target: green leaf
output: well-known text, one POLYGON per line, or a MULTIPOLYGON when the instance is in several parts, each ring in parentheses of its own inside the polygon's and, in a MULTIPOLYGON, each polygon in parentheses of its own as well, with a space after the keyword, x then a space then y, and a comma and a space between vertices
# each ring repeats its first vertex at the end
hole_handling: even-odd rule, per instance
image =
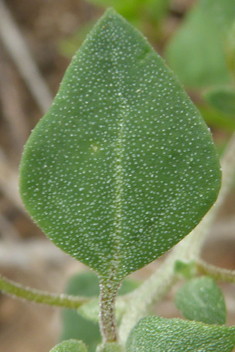
POLYGON ((220 185, 220 173, 218 160, 211 135, 200 115, 172 73, 143 36, 111 8, 99 21, 75 56, 66 72, 58 93, 50 109, 33 131, 25 147, 20 168, 20 192, 26 208, 36 222, 56 245, 106 278, 112 277, 116 280, 122 280, 125 276, 155 260, 179 241, 195 227, 215 201, 220 185))
POLYGON ((206 101, 212 106, 216 109, 225 114, 231 115, 235 117, 235 92, 234 87, 216 87, 204 93, 203 95, 206 101))
POLYGON ((82 341, 74 340, 66 340, 68 341, 64 341, 57 345, 49 351, 52 352, 87 352, 86 346, 85 345, 82 341))
POLYGON ((231 327, 212 325, 207 325, 200 322, 186 321, 179 319, 169 319, 152 316, 140 320, 129 335, 127 342, 127 347, 126 352, 197 352, 231 352, 235 345, 235 327, 231 327))
POLYGON ((177 292, 175 298, 175 305, 182 313, 187 319, 199 321, 209 324, 221 324, 221 325, 226 323, 226 308, 223 294, 221 290, 213 279, 209 277, 203 276, 205 277, 194 278, 186 282, 177 292))
POLYGON ((166 50, 166 54, 167 60, 170 66, 178 76, 181 82, 188 87, 196 88, 199 87, 205 87, 216 84, 230 83, 230 78, 226 62, 225 43, 229 30, 234 22, 235 14, 235 0, 199 0, 186 17, 185 21, 180 29, 171 40, 166 50))

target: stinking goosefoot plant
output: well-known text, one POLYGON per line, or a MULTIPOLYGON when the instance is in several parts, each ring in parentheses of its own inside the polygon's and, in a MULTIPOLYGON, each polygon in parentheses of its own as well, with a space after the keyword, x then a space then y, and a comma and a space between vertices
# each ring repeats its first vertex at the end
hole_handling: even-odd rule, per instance
MULTIPOLYGON (((117 352, 196 351, 231 352, 235 345, 235 327, 224 326, 226 318, 224 298, 214 279, 235 282, 234 273, 211 266, 200 260, 200 250, 217 210, 228 192, 235 162, 234 155, 235 144, 232 140, 222 160, 223 182, 219 198, 215 204, 221 182, 221 173, 218 159, 211 135, 197 109, 190 100, 175 76, 142 35, 112 9, 109 9, 95 26, 74 57, 66 72, 58 92, 49 110, 34 129, 26 144, 20 167, 20 191, 25 207, 37 224, 58 247, 92 269, 98 275, 100 283, 99 314, 97 298, 77 297, 54 295, 21 286, 4 278, 0 279, 0 289, 6 293, 36 302, 75 309, 94 320, 99 316, 99 323, 103 341, 96 349, 100 352, 117 352), (115 298, 124 278, 162 255, 179 242, 159 269, 137 289, 127 295, 115 298), (176 295, 175 303, 188 320, 163 318, 149 315, 152 306, 160 301, 181 276, 188 279, 176 295), (195 277, 196 273, 204 273, 202 277, 195 277), (115 315, 119 316, 118 328, 115 315)), ((56 345, 50 352, 84 352, 88 349, 82 341, 68 340, 56 345)))

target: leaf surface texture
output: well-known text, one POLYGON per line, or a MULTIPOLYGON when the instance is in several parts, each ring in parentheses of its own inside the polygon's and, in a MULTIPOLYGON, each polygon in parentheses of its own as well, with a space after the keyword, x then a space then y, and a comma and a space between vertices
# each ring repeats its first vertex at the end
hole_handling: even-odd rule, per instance
POLYGON ((235 345, 235 327, 230 327, 204 324, 200 322, 186 321, 179 319, 169 319, 152 316, 140 320, 132 331, 127 341, 127 352, 223 352, 231 352, 235 345))
POLYGON ((210 133, 200 115, 172 73, 142 35, 111 8, 105 14, 90 33, 68 68, 52 106, 33 131, 25 147, 20 169, 20 191, 27 210, 50 239, 60 248, 96 271, 103 277, 113 276, 118 280, 156 259, 179 241, 194 228, 215 201, 220 185, 220 174, 218 161, 210 133))

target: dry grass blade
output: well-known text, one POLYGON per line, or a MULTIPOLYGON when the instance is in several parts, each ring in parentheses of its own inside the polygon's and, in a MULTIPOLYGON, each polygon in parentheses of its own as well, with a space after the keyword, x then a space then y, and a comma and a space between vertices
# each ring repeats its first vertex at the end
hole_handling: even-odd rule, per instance
POLYGON ((5 196, 12 201, 15 206, 20 210, 25 212, 18 190, 18 177, 17 172, 13 170, 7 161, 7 159, 2 149, 0 147, 0 171, 1 169, 0 176, 0 189, 5 196))
POLYGON ((10 54, 17 67, 19 71, 26 83, 30 91, 41 110, 44 114, 46 112, 51 104, 52 100, 52 95, 46 83, 40 73, 37 67, 25 41, 23 36, 20 31, 5 3, 1 0, 0 1, 0 36, 6 48, 10 54))
POLYGON ((23 110, 21 99, 21 95, 13 72, 9 65, 0 58, 0 97, 3 113, 3 117, 7 122, 10 129, 12 139, 12 143, 16 153, 16 157, 19 157, 22 152, 23 146, 27 138, 29 132, 29 128, 27 119, 23 110))

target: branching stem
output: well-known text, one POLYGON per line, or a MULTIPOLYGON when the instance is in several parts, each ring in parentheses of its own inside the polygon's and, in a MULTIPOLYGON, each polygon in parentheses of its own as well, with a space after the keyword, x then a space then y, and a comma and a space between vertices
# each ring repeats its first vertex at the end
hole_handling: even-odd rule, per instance
POLYGON ((100 328, 102 335, 103 339, 103 343, 110 343, 118 341, 115 313, 115 301, 117 293, 120 283, 116 282, 112 278, 106 279, 101 278, 100 283, 100 328))
POLYGON ((1 291, 14 297, 21 298, 21 299, 33 302, 38 303, 54 306, 73 309, 78 309, 82 305, 90 300, 89 298, 76 296, 71 296, 63 294, 60 295, 52 294, 42 291, 25 287, 19 284, 0 276, 0 291, 1 291))
POLYGON ((198 259, 196 263, 197 268, 200 273, 203 274, 208 275, 215 279, 215 280, 219 280, 225 282, 235 283, 235 271, 233 271, 226 269, 217 267, 213 265, 209 264, 203 260, 199 259, 198 259))

